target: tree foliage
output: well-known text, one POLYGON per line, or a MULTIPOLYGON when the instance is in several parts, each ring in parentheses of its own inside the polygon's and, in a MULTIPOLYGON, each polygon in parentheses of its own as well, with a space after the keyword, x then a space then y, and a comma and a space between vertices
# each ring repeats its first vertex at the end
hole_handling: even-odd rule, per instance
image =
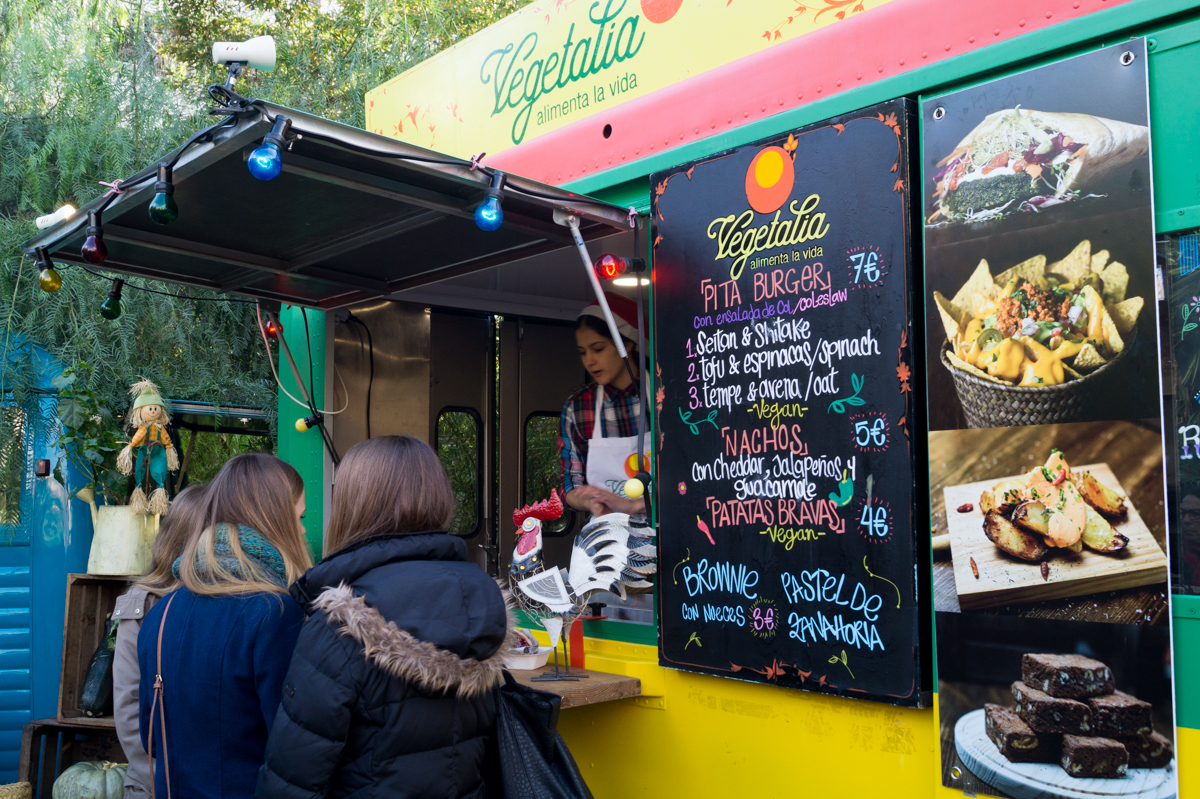
MULTIPOLYGON (((158 382, 166 396, 273 408, 276 395, 254 319, 254 306, 201 290, 130 278, 125 288, 122 317, 109 323, 96 312, 110 287, 109 280, 74 267, 62 267, 63 289, 52 295, 40 291, 32 261, 22 255, 19 244, 36 233, 33 218, 67 203, 80 207, 104 189, 97 184, 127 176, 173 149, 192 132, 210 122, 206 85, 223 80, 223 70, 210 62, 211 42, 269 34, 277 38, 280 62, 273 74, 247 70, 238 91, 361 126, 365 91, 518 8, 519 0, 73 0, 0 0, 0 320, 5 326, 0 362, 0 397, 25 407, 39 380, 34 341, 68 366, 80 364, 75 389, 88 392, 111 415, 125 411, 127 386, 143 375, 158 382), (182 299, 180 293, 217 301, 182 299), (167 295, 138 291, 150 287, 167 295)), ((19 458, 0 458, 1 502, 19 489, 19 458)), ((0 426, 0 452, 12 450, 20 435, 19 424, 0 426)))

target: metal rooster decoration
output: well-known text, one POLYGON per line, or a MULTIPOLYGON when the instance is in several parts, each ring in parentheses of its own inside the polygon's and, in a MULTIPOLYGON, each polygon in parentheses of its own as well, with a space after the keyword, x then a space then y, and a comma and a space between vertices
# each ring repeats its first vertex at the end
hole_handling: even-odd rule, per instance
POLYGON ((627 513, 613 513, 595 517, 580 531, 573 545, 569 568, 565 574, 557 565, 547 569, 543 559, 542 522, 559 518, 564 510, 562 502, 554 489, 550 498, 514 511, 513 521, 519 527, 509 574, 515 584, 513 593, 523 610, 542 624, 550 635, 552 647, 557 646, 558 638, 584 610, 590 597, 601 592, 614 593, 624 601, 629 590, 639 591, 653 587, 646 577, 656 571, 655 530, 646 523, 633 520, 627 513))

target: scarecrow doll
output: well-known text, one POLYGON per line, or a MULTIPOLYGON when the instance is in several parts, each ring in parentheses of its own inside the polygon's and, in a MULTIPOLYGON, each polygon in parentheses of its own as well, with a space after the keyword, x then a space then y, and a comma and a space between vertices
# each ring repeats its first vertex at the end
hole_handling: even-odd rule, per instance
POLYGON ((130 497, 129 505, 134 513, 162 515, 168 511, 169 501, 164 485, 169 471, 174 472, 180 468, 179 458, 166 428, 170 420, 157 385, 144 379, 131 386, 130 392, 134 399, 127 421, 128 428, 134 432, 132 439, 118 456, 118 468, 123 475, 134 474, 136 485, 130 497))

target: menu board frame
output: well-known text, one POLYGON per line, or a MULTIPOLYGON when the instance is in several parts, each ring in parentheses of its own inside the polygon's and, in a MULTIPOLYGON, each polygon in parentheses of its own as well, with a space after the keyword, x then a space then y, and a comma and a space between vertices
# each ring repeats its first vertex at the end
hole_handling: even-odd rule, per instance
POLYGON ((930 706, 932 673, 927 544, 928 519, 923 356, 913 320, 924 318, 914 245, 920 239, 910 200, 916 102, 901 97, 676 166, 651 176, 654 261, 657 510, 659 519, 659 653, 662 666, 911 707, 930 706), (695 386, 720 391, 712 370, 673 354, 703 333, 739 337, 719 360, 745 368, 759 318, 786 317, 814 350, 842 348, 824 364, 802 359, 767 367, 761 376, 796 377, 806 384, 805 406, 797 418, 757 417, 746 393, 733 400, 696 395, 695 386), (757 451, 756 438, 778 444, 781 431, 816 461, 836 458, 841 475, 805 473, 808 501, 789 499, 796 511, 778 509, 782 498, 717 483, 698 462, 757 451), (727 248, 733 224, 757 231, 757 247, 727 248), (728 568, 742 585, 695 591, 713 573, 728 568), (758 502, 758 516, 736 496, 758 502), (679 294, 684 280, 692 282, 686 300, 679 294))

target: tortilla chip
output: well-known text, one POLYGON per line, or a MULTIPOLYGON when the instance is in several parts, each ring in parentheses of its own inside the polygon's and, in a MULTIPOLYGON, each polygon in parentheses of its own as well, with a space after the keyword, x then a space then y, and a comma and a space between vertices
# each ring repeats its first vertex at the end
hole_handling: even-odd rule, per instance
MULTIPOLYGON (((1102 304, 1101 309, 1102 318, 1101 327, 1101 334, 1109 351, 1115 355, 1124 350, 1124 344, 1115 322, 1106 309, 1102 304)), ((1099 295, 1093 287, 1085 286, 1080 293, 1085 308, 1090 312, 1096 305, 1099 295)), ((1078 367, 1078 355, 1075 363, 1078 367)))
POLYGON ((1046 259, 1045 255, 1037 255, 1005 271, 993 279, 996 286, 1005 287, 1013 278, 1023 279, 1036 284, 1037 278, 1042 276, 1045 271, 1046 259))
POLYGON ((991 375, 966 362, 950 351, 946 354, 950 361, 956 368, 960 369, 990 382, 1011 385, 1006 381, 991 375))
POLYGON ((939 292, 934 291, 934 298, 949 341, 954 344, 960 332, 969 320, 969 315, 949 301, 939 292))
POLYGON ((1046 271, 1053 272, 1063 275, 1067 281, 1073 281, 1089 273, 1091 269, 1090 262, 1090 240, 1085 239, 1065 258, 1048 267, 1046 271))
POLYGON ((1108 250, 1102 250, 1097 253, 1093 254, 1090 260, 1090 271, 1097 274, 1103 270, 1110 256, 1108 250))
POLYGON ((1079 353, 1075 356, 1073 364, 1076 370, 1090 371, 1103 365, 1107 362, 1095 347, 1089 342, 1084 344, 1079 353))
POLYGON ((981 260, 979 264, 967 282, 959 290, 951 300, 952 304, 973 314, 978 310, 981 299, 993 299, 995 292, 993 280, 986 260, 981 260))
POLYGON ((1135 326, 1138 316, 1144 305, 1144 297, 1133 297, 1113 305, 1107 305, 1106 309, 1112 318, 1119 333, 1123 336, 1129 335, 1135 326))
POLYGON ((1104 301, 1109 304, 1116 304, 1124 301, 1128 287, 1129 277, 1126 267, 1118 262, 1112 262, 1099 274, 1104 284, 1104 301))
POLYGON ((1064 362, 1062 365, 1065 373, 1070 379, 1077 380, 1083 379, 1083 375, 1064 362))

